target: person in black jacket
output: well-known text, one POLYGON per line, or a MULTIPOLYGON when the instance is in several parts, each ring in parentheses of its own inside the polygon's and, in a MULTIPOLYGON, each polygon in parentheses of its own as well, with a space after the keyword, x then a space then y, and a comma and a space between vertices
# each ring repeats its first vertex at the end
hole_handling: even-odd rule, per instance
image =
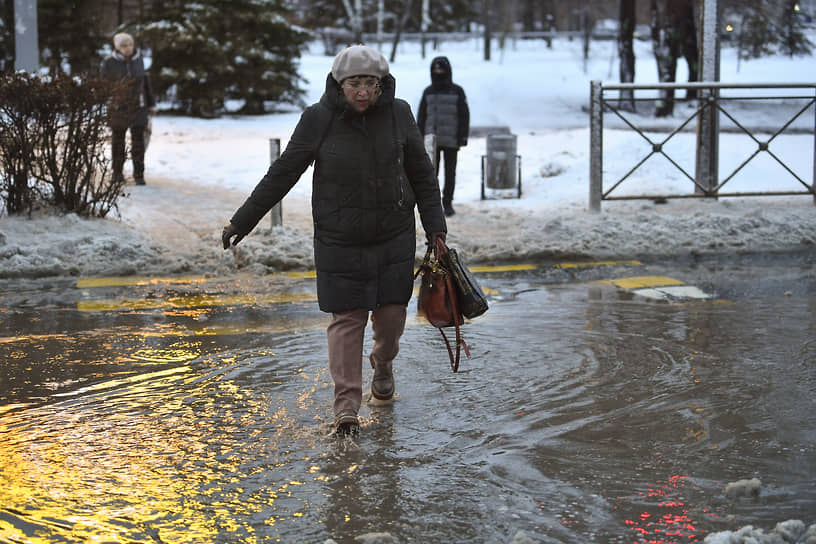
POLYGON ((318 303, 321 310, 333 314, 327 329, 329 367, 334 383, 335 430, 340 434, 359 431, 358 411, 362 401, 362 365, 364 336, 370 311, 373 331, 373 345, 369 360, 374 370, 371 388, 372 397, 385 401, 392 399, 395 390, 392 367, 406 320, 406 308, 413 291, 416 244, 415 206, 418 210, 428 240, 445 239, 447 229, 440 198, 438 183, 408 103, 395 97, 395 80, 383 55, 373 48, 357 44, 340 52, 335 58, 321 100, 304 111, 283 153, 273 164, 221 233, 224 249, 241 241, 263 217, 290 190, 314 159, 312 206, 318 303))
POLYGON ((144 185, 145 130, 149 122, 149 113, 153 112, 155 104, 148 75, 145 70, 142 56, 135 46, 133 37, 126 33, 118 33, 113 38, 115 51, 103 60, 100 73, 110 80, 124 80, 130 83, 124 99, 111 104, 109 112, 109 121, 112 132, 112 157, 113 175, 117 180, 124 181, 123 170, 125 159, 125 136, 129 128, 131 139, 131 153, 134 180, 137 185, 144 185))
POLYGON ((453 83, 451 66, 447 57, 440 56, 433 59, 431 63, 431 85, 424 90, 420 103, 417 116, 417 123, 423 135, 436 134, 436 171, 438 176, 440 156, 444 157, 445 167, 445 178, 442 199, 445 214, 450 217, 455 213, 452 204, 454 195, 457 157, 458 149, 467 145, 469 130, 469 110, 464 90, 460 86, 453 83))

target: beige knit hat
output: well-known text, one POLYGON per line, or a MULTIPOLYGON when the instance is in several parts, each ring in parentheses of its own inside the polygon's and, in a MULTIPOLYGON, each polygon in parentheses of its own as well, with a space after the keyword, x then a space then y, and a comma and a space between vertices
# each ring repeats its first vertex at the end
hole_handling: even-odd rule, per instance
POLYGON ((134 43, 134 39, 130 34, 126 33, 118 33, 113 36, 113 41, 115 49, 120 49, 121 45, 126 42, 134 43))
POLYGON ((337 54, 333 62, 331 73, 335 80, 340 83, 348 77, 364 75, 373 76, 379 78, 385 77, 389 72, 389 66, 384 56, 377 50, 364 45, 356 45, 347 48, 337 54))

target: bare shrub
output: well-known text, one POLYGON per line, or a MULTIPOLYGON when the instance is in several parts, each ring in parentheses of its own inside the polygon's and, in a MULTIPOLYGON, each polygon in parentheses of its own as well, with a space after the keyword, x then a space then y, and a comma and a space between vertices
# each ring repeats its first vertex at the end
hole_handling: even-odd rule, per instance
POLYGON ((0 75, 0 194, 8 214, 30 212, 34 207, 47 206, 85 216, 104 217, 117 206, 117 200, 122 194, 124 181, 113 178, 107 153, 107 106, 111 101, 120 99, 126 91, 123 83, 94 78, 80 80, 67 75, 45 78, 22 73, 0 75))

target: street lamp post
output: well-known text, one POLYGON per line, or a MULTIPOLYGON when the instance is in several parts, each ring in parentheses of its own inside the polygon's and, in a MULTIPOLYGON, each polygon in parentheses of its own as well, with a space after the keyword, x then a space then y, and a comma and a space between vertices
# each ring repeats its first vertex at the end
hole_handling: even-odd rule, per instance
POLYGON ((15 53, 15 70, 21 70, 33 73, 39 69, 39 54, 37 20, 37 0, 14 0, 15 53))

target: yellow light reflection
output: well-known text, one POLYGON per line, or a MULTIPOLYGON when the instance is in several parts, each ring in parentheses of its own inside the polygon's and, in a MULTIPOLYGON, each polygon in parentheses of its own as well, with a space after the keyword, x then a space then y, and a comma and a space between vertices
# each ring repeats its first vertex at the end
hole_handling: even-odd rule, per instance
POLYGON ((163 348, 142 348, 133 353, 133 357, 138 360, 149 362, 185 362, 199 357, 202 353, 200 344, 195 344, 181 343, 180 345, 176 345, 163 348))
POLYGON ((71 411, 69 407, 54 406, 43 409, 50 412, 39 419, 47 424, 28 425, 18 422, 6 426, 0 449, 0 503, 15 510, 0 524, 3 536, 11 541, 43 544, 67 538, 80 542, 110 542, 143 541, 146 535, 143 528, 161 527, 160 537, 166 542, 189 543, 212 541, 219 531, 206 507, 195 500, 202 478, 216 478, 200 466, 196 472, 179 472, 174 461, 183 458, 193 436, 179 437, 176 427, 163 425, 162 419, 146 417, 139 411, 116 415, 116 425, 99 425, 99 419, 71 411))
POLYGON ((76 284, 77 288, 86 288, 107 287, 130 286, 157 285, 162 284, 177 284, 202 283, 208 281, 208 278, 200 276, 156 277, 127 276, 121 277, 107 277, 87 278, 78 280, 76 284))
POLYGON ((102 299, 77 301, 77 309, 81 311, 144 310, 149 309, 176 308, 181 309, 201 307, 231 306, 282 303, 305 302, 317 301, 316 294, 307 292, 286 292, 272 294, 264 296, 255 296, 247 294, 219 295, 188 295, 163 298, 129 299, 102 299))

